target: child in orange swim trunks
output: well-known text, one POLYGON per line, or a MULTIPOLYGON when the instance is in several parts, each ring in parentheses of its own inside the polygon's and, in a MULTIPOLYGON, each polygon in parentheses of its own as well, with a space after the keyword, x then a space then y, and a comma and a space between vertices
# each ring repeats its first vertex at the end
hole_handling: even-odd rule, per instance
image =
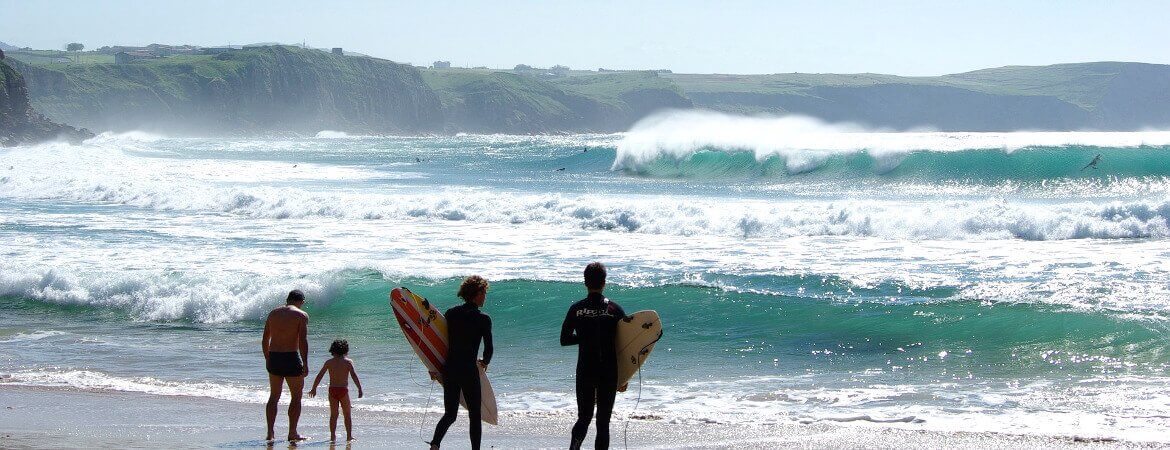
POLYGON ((330 423, 331 441, 336 441, 336 428, 339 411, 339 406, 343 414, 348 441, 353 441, 350 399, 348 393, 348 379, 352 376, 354 382, 358 389, 358 399, 363 397, 362 387, 351 360, 347 357, 349 346, 347 341, 339 339, 332 343, 329 350, 333 357, 325 362, 317 376, 309 393, 310 397, 315 397, 317 388, 327 370, 330 376, 328 391, 328 397, 330 408, 330 423))

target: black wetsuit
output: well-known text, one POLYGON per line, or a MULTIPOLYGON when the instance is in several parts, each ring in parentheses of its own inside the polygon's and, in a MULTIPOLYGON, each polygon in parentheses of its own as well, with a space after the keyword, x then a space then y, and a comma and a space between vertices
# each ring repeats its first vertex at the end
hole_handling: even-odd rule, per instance
POLYGON ((483 359, 486 364, 490 362, 493 352, 491 318, 479 310, 474 304, 468 302, 445 311, 448 329, 448 350, 443 372, 444 404, 445 412, 436 427, 431 443, 438 446, 451 424, 456 420, 461 392, 465 398, 469 412, 471 445, 473 449, 479 449, 481 438, 481 390, 476 360, 479 353, 480 340, 484 343, 483 359))
POLYGON ((590 293, 588 297, 573 304, 569 309, 562 327, 560 341, 562 346, 579 345, 576 373, 576 392, 578 407, 578 418, 572 430, 572 446, 579 446, 587 434, 589 423, 593 417, 595 400, 597 409, 596 421, 597 435, 595 445, 596 449, 607 449, 609 444, 609 423, 616 395, 617 371, 615 342, 617 322, 625 317, 625 312, 619 305, 607 299, 601 293, 590 293))

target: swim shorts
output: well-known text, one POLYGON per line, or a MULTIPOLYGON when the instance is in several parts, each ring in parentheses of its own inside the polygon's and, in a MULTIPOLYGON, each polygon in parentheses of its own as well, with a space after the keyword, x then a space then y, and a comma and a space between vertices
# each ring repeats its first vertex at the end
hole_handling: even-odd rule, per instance
POLYGON ((297 352, 269 352, 269 356, 266 365, 266 369, 270 374, 282 377, 296 377, 305 375, 304 368, 301 360, 297 352))

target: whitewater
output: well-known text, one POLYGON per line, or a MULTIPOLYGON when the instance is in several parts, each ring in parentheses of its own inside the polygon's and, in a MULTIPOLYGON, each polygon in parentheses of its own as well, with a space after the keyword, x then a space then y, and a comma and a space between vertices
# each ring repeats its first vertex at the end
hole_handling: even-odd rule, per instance
MULTIPOLYGON (((445 308, 455 304, 460 277, 479 273, 493 282, 485 311, 494 317, 497 351, 492 374, 504 418, 509 414, 573 414, 572 349, 557 345, 560 322, 569 304, 583 296, 580 271, 591 260, 610 266, 609 296, 628 310, 658 309, 666 334, 646 367, 637 414, 676 422, 779 423, 837 422, 857 426, 1023 433, 1165 441, 1164 418, 1170 415, 1170 359, 1163 349, 1170 326, 1170 132, 898 133, 796 118, 749 118, 687 112, 651 117, 624 134, 552 136, 467 135, 422 137, 354 136, 329 130, 307 138, 177 138, 140 133, 105 134, 77 146, 54 143, 0 150, 0 384, 125 391, 260 404, 266 389, 257 344, 264 314, 295 287, 307 293, 314 365, 322 360, 328 340, 348 338, 369 396, 357 408, 425 413, 434 391, 391 317, 386 295, 403 284, 445 308)), ((635 396, 621 395, 615 412, 620 419, 634 412, 635 396)))

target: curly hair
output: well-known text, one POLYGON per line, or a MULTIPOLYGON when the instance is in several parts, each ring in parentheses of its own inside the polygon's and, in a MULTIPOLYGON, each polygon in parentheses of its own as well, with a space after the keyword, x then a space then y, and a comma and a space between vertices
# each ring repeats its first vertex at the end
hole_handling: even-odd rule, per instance
POLYGON ((338 339, 333 341, 329 349, 330 353, 335 356, 343 356, 349 354, 349 345, 347 340, 342 339, 338 339))
POLYGON ((489 284, 487 280, 477 275, 467 277, 462 283, 457 295, 465 301, 472 301, 479 293, 487 291, 489 284))

